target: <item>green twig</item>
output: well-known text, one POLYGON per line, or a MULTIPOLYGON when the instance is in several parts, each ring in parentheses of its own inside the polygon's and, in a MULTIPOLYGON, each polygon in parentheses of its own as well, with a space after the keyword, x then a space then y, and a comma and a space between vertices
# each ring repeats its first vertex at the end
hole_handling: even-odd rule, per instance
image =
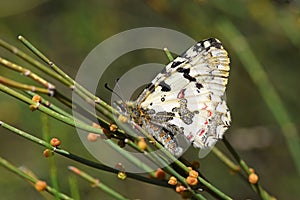
POLYGON ((75 198, 73 199, 76 200, 80 200, 80 196, 79 191, 78 182, 75 176, 76 175, 71 174, 68 178, 68 180, 70 187, 71 197, 75 198))
MULTIPOLYGON (((235 159, 236 160, 247 175, 248 177, 251 173, 251 171, 249 167, 245 161, 241 159, 237 152, 235 150, 227 140, 226 138, 223 138, 223 141, 228 150, 229 150, 235 159)), ((273 197, 266 192, 258 182, 254 184, 251 184, 251 186, 255 192, 257 192, 263 200, 271 200, 273 197)))
POLYGON ((30 71, 30 70, 9 61, 0 57, 0 64, 1 64, 6 67, 12 70, 22 73, 23 75, 28 77, 40 84, 47 88, 48 89, 53 91, 55 88, 55 86, 47 81, 36 74, 30 71))
POLYGON ((70 86, 66 80, 62 77, 56 73, 54 72, 46 66, 39 62, 22 51, 16 47, 12 45, 9 44, 1 39, 0 40, 0 46, 8 50, 19 57, 47 74, 52 77, 64 84, 68 86, 70 86))
POLYGON ((92 186, 95 187, 100 188, 100 189, 114 198, 120 200, 125 200, 129 198, 126 198, 122 195, 117 192, 110 187, 106 185, 102 182, 99 181, 99 179, 97 179, 82 171, 75 167, 71 166, 69 166, 69 170, 76 174, 77 175, 91 183, 92 183, 92 186))
MULTIPOLYGON (((120 171, 113 168, 104 165, 99 163, 94 162, 78 156, 67 151, 63 149, 54 147, 49 144, 49 143, 21 130, 1 121, 0 122, 0 126, 16 134, 29 140, 55 152, 61 155, 70 159, 86 165, 95 168, 109 172, 111 172, 116 174, 120 171)), ((165 181, 161 181, 144 177, 134 173, 126 173, 127 177, 131 178, 155 185, 160 186, 171 188, 171 186, 165 181)))
MULTIPOLYGON (((6 160, 0 157, 0 164, 6 168, 19 176, 32 183, 35 184, 39 181, 38 179, 24 172, 10 163, 6 160)), ((45 190, 49 193, 53 195, 57 195, 59 198, 60 199, 65 200, 69 200, 73 199, 64 194, 59 192, 53 188, 49 186, 46 186, 45 190)))
POLYGON ((170 62, 174 60, 173 56, 172 55, 168 49, 169 48, 165 48, 163 49, 170 62))
MULTIPOLYGON (((51 182, 55 190, 59 191, 58 178, 57 173, 57 169, 55 159, 54 157, 49 157, 49 161, 50 173, 51 182)), ((49 141, 50 139, 49 121, 48 115, 44 114, 41 115, 42 132, 43 138, 45 141, 49 141)), ((56 194, 55 196, 56 200, 59 200, 59 198, 56 194)))
POLYGON ((53 62, 49 59, 40 51, 32 44, 25 38, 23 36, 19 36, 18 39, 28 48, 46 63, 56 72, 68 82, 68 84, 73 90, 75 92, 81 97, 86 100, 89 100, 86 98, 92 99, 94 103, 96 103, 105 108, 107 109, 105 110, 101 109, 101 111, 104 111, 103 115, 106 115, 108 109, 109 113, 116 112, 113 108, 98 97, 92 94, 87 90, 79 84, 74 81, 76 80, 74 80, 62 70, 53 62))
POLYGON ((9 86, 23 90, 25 90, 37 92, 47 94, 51 96, 53 95, 53 91, 48 89, 38 87, 31 85, 29 85, 17 82, 10 79, 6 78, 2 76, 0 76, 0 84, 5 84, 3 85, 9 86))
POLYGON ((224 154, 216 147, 215 146, 212 150, 212 154, 213 153, 227 166, 233 171, 238 172, 236 171, 240 171, 240 169, 239 165, 237 165, 234 163, 224 154))

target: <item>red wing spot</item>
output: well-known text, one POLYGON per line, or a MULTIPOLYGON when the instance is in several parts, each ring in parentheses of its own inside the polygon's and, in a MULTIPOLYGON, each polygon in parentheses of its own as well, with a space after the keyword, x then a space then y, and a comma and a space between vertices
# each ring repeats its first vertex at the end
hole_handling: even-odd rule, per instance
POLYGON ((199 136, 200 136, 205 133, 205 130, 203 128, 198 135, 199 136))
POLYGON ((207 119, 204 123, 206 126, 208 123, 207 119))
POLYGON ((207 110, 209 114, 208 115, 209 117, 212 116, 212 111, 208 110, 207 110))
POLYGON ((187 89, 181 89, 178 94, 177 97, 179 99, 180 99, 184 98, 185 94, 185 90, 187 89))
POLYGON ((190 140, 192 139, 193 135, 191 134, 187 136, 187 139, 190 140))

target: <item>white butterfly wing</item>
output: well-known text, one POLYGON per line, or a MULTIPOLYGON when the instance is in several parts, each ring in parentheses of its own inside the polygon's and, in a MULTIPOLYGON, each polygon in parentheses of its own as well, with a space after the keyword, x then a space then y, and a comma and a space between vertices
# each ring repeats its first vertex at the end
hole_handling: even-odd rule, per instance
POLYGON ((229 59, 226 51, 218 40, 213 38, 201 41, 186 51, 182 56, 177 58, 166 66, 164 70, 156 76, 149 86, 143 92, 136 101, 139 108, 145 111, 147 122, 163 127, 174 134, 182 133, 194 146, 202 149, 211 147, 216 143, 218 139, 221 139, 231 122, 229 110, 224 99, 224 96, 229 74, 229 59))

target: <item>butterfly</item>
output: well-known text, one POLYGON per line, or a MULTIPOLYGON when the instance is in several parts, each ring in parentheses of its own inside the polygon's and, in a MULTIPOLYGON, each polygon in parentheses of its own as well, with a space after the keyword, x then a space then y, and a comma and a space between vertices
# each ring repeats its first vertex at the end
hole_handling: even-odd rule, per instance
POLYGON ((183 136, 187 142, 197 148, 204 149, 208 149, 213 147, 219 139, 222 139, 223 135, 230 125, 231 121, 230 111, 226 104, 225 95, 225 91, 228 80, 230 65, 228 54, 218 39, 210 38, 199 42, 185 51, 181 56, 179 56, 169 63, 152 81, 139 96, 136 101, 118 102, 117 105, 121 113, 140 126, 153 136, 158 141, 170 152, 177 156, 182 154, 182 147, 179 145, 178 136, 183 136))

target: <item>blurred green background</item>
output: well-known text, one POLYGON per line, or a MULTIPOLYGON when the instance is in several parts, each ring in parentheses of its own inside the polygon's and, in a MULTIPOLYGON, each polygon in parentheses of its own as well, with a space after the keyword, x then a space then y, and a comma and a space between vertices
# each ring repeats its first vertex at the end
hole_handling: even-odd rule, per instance
MULTIPOLYGON (((233 118, 232 127, 227 131, 228 139, 246 161, 255 168, 260 177, 261 184, 273 195, 279 199, 300 199, 300 177, 284 136, 274 114, 270 110, 262 94, 246 69, 245 63, 240 60, 243 49, 237 50, 240 39, 231 37, 229 24, 244 37, 268 76, 272 85, 280 97, 292 122, 299 131, 300 119, 299 111, 300 79, 299 53, 300 45, 300 11, 298 1, 276 0, 270 1, 264 0, 240 1, 234 0, 222 1, 188 0, 184 1, 174 0, 124 0, 54 1, 48 0, 7 1, 1 0, 0 5, 0 37, 5 40, 26 50, 16 39, 17 35, 22 34, 73 77, 84 59, 91 50, 102 41, 119 32, 134 28, 152 26, 174 29, 190 36, 197 40, 213 37, 219 38, 229 53, 231 60, 231 72, 227 93, 227 99, 233 118)), ((86 170, 93 175, 131 199, 181 199, 179 195, 170 190, 127 179, 121 182, 115 175, 85 167, 56 155, 59 169, 60 189, 69 195, 67 165, 74 165, 86 170)), ((0 155, 18 166, 26 166, 36 173, 39 177, 49 182, 49 162, 41 155, 44 149, 3 129, 0 129, 0 155)), ((231 175, 229 170, 211 154, 200 161, 200 169, 212 183, 234 199, 258 199, 257 195, 237 176, 231 175)), ((41 121, 39 112, 30 112, 27 105, 0 92, 0 119, 17 127, 41 137, 41 121)), ((34 188, 10 172, 0 166, 0 199, 12 200, 17 199, 43 199, 34 188)), ((81 144, 75 130, 61 123, 51 119, 51 134, 60 138, 63 142, 63 147, 88 158, 93 159, 81 144)), ((132 67, 138 64, 153 62, 168 63, 163 51, 148 51, 131 53, 121 58, 115 65, 126 68, 132 67)), ((79 180, 81 199, 111 199, 106 194, 94 188, 84 181, 79 180)), ((0 75, 21 81, 20 75, 0 67, 0 75)), ((1 48, 0 55, 21 64, 25 63, 1 48)), ((99 86, 99 96, 108 101, 110 93, 99 86)), ((113 71, 107 80, 102 81, 113 83, 118 76, 113 71)), ((274 100, 274 108, 279 107, 274 100)), ((217 145, 222 149, 222 143, 217 145)), ((293 152, 297 156, 300 152, 293 152)))

